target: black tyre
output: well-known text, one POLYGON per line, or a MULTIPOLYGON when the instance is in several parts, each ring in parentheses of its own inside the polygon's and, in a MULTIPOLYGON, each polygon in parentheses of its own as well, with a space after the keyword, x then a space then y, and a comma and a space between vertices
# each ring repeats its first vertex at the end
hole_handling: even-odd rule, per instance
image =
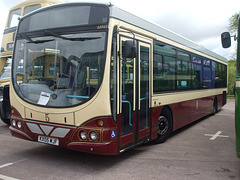
POLYGON ((10 125, 11 109, 9 94, 9 85, 5 85, 2 90, 3 99, 1 103, 0 101, 0 117, 4 123, 8 124, 9 125, 10 125))
POLYGON ((173 126, 172 114, 170 110, 168 108, 164 108, 162 111, 158 120, 158 136, 156 140, 154 140, 154 143, 164 143, 169 137, 172 132, 173 126))
POLYGON ((213 110, 211 115, 215 115, 217 113, 218 109, 218 102, 216 97, 213 104, 213 110))
POLYGON ((2 118, 1 119, 5 124, 10 125, 10 119, 2 118))

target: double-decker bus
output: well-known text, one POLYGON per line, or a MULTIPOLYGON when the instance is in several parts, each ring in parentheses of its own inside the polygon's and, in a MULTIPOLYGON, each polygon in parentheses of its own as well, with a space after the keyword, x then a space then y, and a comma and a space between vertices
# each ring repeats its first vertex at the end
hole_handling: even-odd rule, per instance
POLYGON ((226 59, 182 37, 159 26, 144 20, 113 5, 86 3, 66 3, 46 7, 25 16, 20 20, 17 32, 12 65, 12 75, 10 89, 10 96, 12 111, 10 130, 13 136, 32 141, 49 144, 83 152, 108 155, 115 155, 137 145, 151 141, 158 143, 165 142, 172 132, 196 120, 209 114, 214 114, 226 103, 227 83, 227 66, 226 59))
MULTIPOLYGON (((240 106, 240 35, 240 12, 237 19, 238 27, 238 34, 237 39, 235 35, 235 40, 237 40, 237 63, 236 74, 236 78, 235 91, 234 89, 235 95, 235 123, 236 141, 236 152, 238 157, 240 158, 240 110, 239 112, 240 106)), ((231 36, 229 32, 223 32, 221 36, 222 40, 222 44, 224 48, 229 48, 231 45, 231 36)))
POLYGON ((10 73, 12 57, 15 35, 19 18, 39 8, 53 4, 59 3, 62 1, 56 0, 26 0, 13 7, 10 9, 4 32, 2 42, 0 56, 0 116, 3 122, 7 123, 5 124, 10 124, 10 117, 11 109, 9 101, 9 95, 10 73))

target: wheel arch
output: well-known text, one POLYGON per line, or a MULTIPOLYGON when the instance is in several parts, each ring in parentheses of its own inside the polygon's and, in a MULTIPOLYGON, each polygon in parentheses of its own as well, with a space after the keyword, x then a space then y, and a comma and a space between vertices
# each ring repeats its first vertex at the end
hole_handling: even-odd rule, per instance
POLYGON ((159 115, 160 117, 161 115, 164 111, 164 109, 168 109, 170 111, 172 118, 173 121, 173 113, 172 109, 169 105, 165 105, 162 109, 159 115))

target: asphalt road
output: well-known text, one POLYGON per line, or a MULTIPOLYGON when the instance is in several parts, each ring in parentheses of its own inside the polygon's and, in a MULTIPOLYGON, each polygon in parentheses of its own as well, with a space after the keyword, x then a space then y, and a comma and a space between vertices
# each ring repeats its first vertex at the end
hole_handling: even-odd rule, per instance
POLYGON ((223 107, 223 109, 214 116, 209 116, 189 126, 178 131, 171 136, 167 142, 163 144, 153 145, 148 144, 137 147, 118 156, 103 156, 91 155, 68 150, 48 145, 22 140, 11 136, 6 125, 0 122, 0 179, 14 180, 19 179, 25 180, 42 179, 46 180, 49 179, 69 179, 102 179, 106 180, 111 179, 125 180, 136 179, 167 179, 192 180, 215 179, 220 180, 233 179, 240 180, 240 158, 237 158, 235 150, 234 113, 234 100, 228 100, 228 104, 223 107))

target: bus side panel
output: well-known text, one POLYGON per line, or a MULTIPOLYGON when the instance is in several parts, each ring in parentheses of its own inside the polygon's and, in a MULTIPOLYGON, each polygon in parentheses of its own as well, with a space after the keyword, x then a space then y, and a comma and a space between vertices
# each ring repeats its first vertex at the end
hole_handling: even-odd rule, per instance
MULTIPOLYGON (((208 97, 192 100, 171 104, 170 107, 172 111, 173 119, 173 131, 174 131, 201 118, 210 114, 212 113, 213 107, 214 96, 210 97, 208 97)), ((156 138, 157 138, 158 123, 158 119, 162 110, 163 106, 159 107, 157 107, 152 109, 152 131, 151 138, 152 140, 156 138)))
POLYGON ((189 101, 178 103, 173 105, 173 118, 174 116, 173 130, 179 129, 180 128, 186 125, 211 113, 212 111, 213 97, 205 97, 207 98, 203 98, 189 101))
MULTIPOLYGON (((191 123, 195 121, 212 113, 213 111, 213 106, 215 98, 216 97, 217 97, 218 106, 218 110, 220 110, 225 103, 224 100, 226 93, 222 92, 224 93, 216 96, 212 96, 181 102, 169 105, 171 109, 173 117, 173 131, 174 131, 191 123)), ((158 126, 158 119, 162 110, 164 106, 162 106, 158 107, 152 108, 152 123, 151 140, 154 140, 158 135, 157 136, 158 126)))
POLYGON ((223 106, 223 105, 227 104, 223 101, 226 101, 224 100, 226 97, 225 98, 226 94, 227 93, 223 93, 223 94, 217 96, 218 106, 218 110, 220 110, 223 106))
POLYGON ((5 49, 3 50, 5 51, 1 52, 1 57, 11 57, 13 52, 13 49, 7 49, 8 44, 12 43, 13 45, 14 33, 15 32, 10 32, 12 33, 8 33, 4 34, 2 41, 2 43, 1 47, 5 49))
POLYGON ((237 84, 236 86, 235 99, 236 103, 235 101, 235 123, 236 139, 236 152, 238 157, 240 158, 240 110, 239 112, 240 106, 240 86, 239 88, 237 84))

